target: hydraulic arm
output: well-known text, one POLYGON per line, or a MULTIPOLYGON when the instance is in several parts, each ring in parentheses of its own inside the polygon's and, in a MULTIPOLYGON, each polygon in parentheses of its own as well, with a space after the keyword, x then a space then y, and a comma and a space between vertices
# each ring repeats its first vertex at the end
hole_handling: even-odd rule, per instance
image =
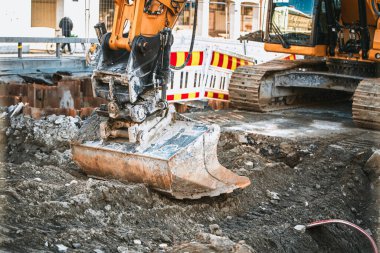
MULTIPOLYGON (((98 109, 97 114, 103 119, 99 126, 99 139, 83 139, 72 146, 73 158, 88 175, 122 180, 132 182, 144 183, 153 188, 177 198, 199 198, 203 196, 214 196, 247 186, 251 183, 248 178, 236 175, 219 164, 216 153, 216 148, 220 131, 217 125, 210 126, 196 123, 175 121, 175 111, 173 105, 169 105, 166 100, 166 88, 172 80, 172 71, 169 67, 171 47, 173 43, 172 29, 185 3, 184 1, 170 0, 115 0, 115 13, 112 33, 106 33, 104 24, 100 24, 95 27, 101 42, 101 53, 98 65, 92 76, 93 88, 95 95, 109 101, 98 109)), ((89 129, 85 127, 81 130, 84 137, 89 129)))

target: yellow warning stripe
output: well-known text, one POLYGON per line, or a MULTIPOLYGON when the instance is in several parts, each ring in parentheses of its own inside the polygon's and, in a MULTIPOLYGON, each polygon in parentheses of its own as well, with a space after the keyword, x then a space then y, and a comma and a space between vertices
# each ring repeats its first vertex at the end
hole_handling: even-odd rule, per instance
POLYGON ((227 94, 219 93, 217 92, 205 91, 205 97, 210 99, 214 99, 227 100, 229 99, 229 95, 227 94))
POLYGON ((189 97, 187 98, 192 99, 196 98, 196 93, 194 92, 190 93, 189 92, 189 97))
POLYGON ((195 66, 199 65, 200 61, 200 52, 192 52, 191 59, 191 66, 195 66))
POLYGON ((181 96, 182 98, 181 94, 174 94, 174 100, 181 100, 181 96))
POLYGON ((178 67, 184 64, 185 60, 185 52, 177 52, 177 54, 176 67, 178 67))
POLYGON ((214 59, 212 63, 213 66, 217 66, 219 61, 220 53, 216 52, 214 52, 214 59))
POLYGON ((235 70, 237 67, 237 58, 236 57, 232 57, 232 63, 231 70, 235 70))
POLYGON ((223 63, 222 68, 223 68, 227 69, 228 63, 228 55, 224 54, 223 55, 223 63))

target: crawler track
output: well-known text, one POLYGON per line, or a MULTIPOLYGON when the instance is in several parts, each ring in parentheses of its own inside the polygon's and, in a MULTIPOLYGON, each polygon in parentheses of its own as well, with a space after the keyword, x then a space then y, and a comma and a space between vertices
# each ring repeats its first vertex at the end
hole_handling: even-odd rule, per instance
POLYGON ((371 78, 373 79, 366 79, 360 82, 360 83, 354 94, 352 112, 355 123, 359 126, 363 128, 367 128, 371 129, 380 130, 380 79, 371 78))
MULTIPOLYGON (((350 93, 343 94, 333 90, 315 90, 300 89, 294 88, 286 95, 279 95, 274 92, 272 96, 273 90, 277 88, 274 83, 275 81, 275 74, 296 69, 312 70, 324 66, 320 61, 295 61, 275 60, 260 65, 239 67, 233 74, 231 80, 229 89, 230 93, 231 104, 235 107, 239 109, 261 112, 265 112, 283 109, 288 109, 302 106, 308 104, 314 104, 326 101, 335 101, 350 98, 350 93), (271 86, 267 85, 272 82, 271 86)), ((353 119, 359 127, 371 129, 380 130, 380 78, 369 78, 365 79, 363 78, 356 90, 353 97, 353 108, 352 106, 353 119)))
POLYGON ((270 108, 268 108, 268 101, 263 101, 260 97, 260 87, 261 83, 265 77, 271 73, 278 71, 290 70, 291 69, 297 67, 298 64, 293 63, 295 62, 278 60, 279 61, 272 61, 259 65, 251 66, 247 66, 241 67, 235 70, 232 76, 229 88, 230 97, 232 105, 237 108, 242 109, 261 112, 270 111, 270 108))
POLYGON ((294 69, 302 69, 313 70, 323 68, 325 68, 325 63, 321 61, 309 60, 290 61, 284 60, 275 60, 259 65, 241 67, 234 71, 231 80, 229 89, 231 102, 234 107, 242 109, 260 112, 265 112, 298 107, 308 104, 312 104, 321 100, 342 99, 342 96, 335 91, 315 90, 315 88, 311 94, 308 90, 298 88, 290 89, 286 92, 273 92, 277 95, 272 94, 273 90, 277 89, 274 85, 274 76, 276 73, 290 71, 294 69), (263 83, 269 83, 272 82, 272 88, 268 88, 268 85, 263 91, 262 88, 263 83))

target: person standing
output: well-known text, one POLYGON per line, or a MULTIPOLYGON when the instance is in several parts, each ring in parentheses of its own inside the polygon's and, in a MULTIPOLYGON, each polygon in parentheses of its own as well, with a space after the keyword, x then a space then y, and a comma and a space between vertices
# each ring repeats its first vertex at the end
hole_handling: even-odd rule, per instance
MULTIPOLYGON (((71 32, 73 28, 73 24, 72 20, 68 17, 63 17, 60 21, 59 25, 59 29, 60 27, 62 31, 62 35, 66 37, 71 37, 71 32)), ((61 48, 63 51, 66 46, 67 45, 69 52, 72 53, 70 43, 63 43, 61 47, 61 48)))

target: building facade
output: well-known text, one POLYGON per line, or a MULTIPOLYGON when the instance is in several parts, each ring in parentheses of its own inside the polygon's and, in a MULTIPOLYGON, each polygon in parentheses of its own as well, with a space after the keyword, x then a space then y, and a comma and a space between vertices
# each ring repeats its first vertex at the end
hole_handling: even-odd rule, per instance
MULTIPOLYGON (((0 9, 0 21, 2 25, 2 29, 0 29, 0 36, 16 36, 45 37, 60 36, 59 23, 60 19, 66 16, 72 18, 74 25, 73 34, 82 37, 95 37, 94 26, 97 22, 101 21, 105 22, 108 30, 112 29, 114 0, 16 0, 12 1, 5 1, 0 9)), ((243 34, 261 29, 262 9, 262 0, 198 0, 198 24, 197 35, 204 37, 218 37, 232 39, 236 39, 243 34)), ((186 3, 185 9, 179 18, 176 29, 190 30, 193 22, 194 10, 194 0, 186 3)))
POLYGON ((71 18, 74 24, 73 34, 80 37, 95 37, 95 33, 93 27, 99 20, 99 0, 16 0, 12 1, 3 1, 2 6, 0 9, 0 21, 1 23, 0 36, 31 37, 52 37, 60 35, 59 23, 60 19, 66 16, 71 18))

